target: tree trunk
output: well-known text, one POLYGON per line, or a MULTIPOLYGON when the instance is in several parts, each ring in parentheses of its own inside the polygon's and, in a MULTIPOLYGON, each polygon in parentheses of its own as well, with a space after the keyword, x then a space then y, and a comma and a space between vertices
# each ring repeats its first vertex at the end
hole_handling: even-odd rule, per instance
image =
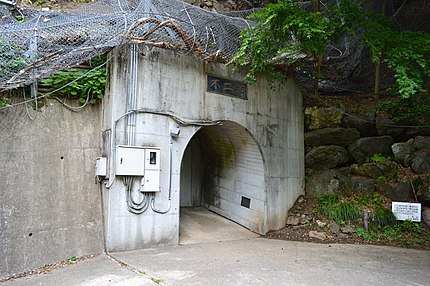
POLYGON ((314 12, 320 12, 320 5, 319 0, 312 0, 310 1, 311 3, 310 2, 311 7, 311 11, 314 12))
POLYGON ((316 96, 318 96, 319 79, 320 77, 321 67, 323 58, 323 54, 320 54, 314 57, 315 61, 315 71, 313 88, 315 97, 316 96))
MULTIPOLYGON (((377 99, 379 98, 379 94, 381 75, 381 67, 382 53, 380 53, 377 60, 375 68, 375 73, 374 92, 374 98, 377 99)), ((384 0, 382 6, 382 10, 381 12, 384 17, 386 13, 386 9, 388 0, 384 0)))
POLYGON ((378 59, 376 63, 375 70, 374 88, 374 98, 377 99, 379 98, 379 91, 381 75, 381 59, 382 55, 380 54, 378 59))
MULTIPOLYGON (((318 96, 318 90, 320 74, 323 56, 323 54, 319 54, 314 56, 315 64, 315 71, 313 87, 315 97, 316 96, 318 96)), ((311 0, 311 4, 310 2, 311 7, 311 11, 314 13, 320 12, 320 4, 319 0, 311 0)))

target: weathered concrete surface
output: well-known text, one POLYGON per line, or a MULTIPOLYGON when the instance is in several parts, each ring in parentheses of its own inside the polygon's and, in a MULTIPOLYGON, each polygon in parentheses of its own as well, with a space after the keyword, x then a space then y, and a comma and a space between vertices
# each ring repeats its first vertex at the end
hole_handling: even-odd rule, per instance
POLYGON ((1 127, 0 132, 0 161, 0 245, 0 275, 5 275, 39 267, 46 263, 52 263, 76 256, 101 253, 103 249, 103 229, 100 190, 94 183, 94 162, 99 153, 99 116, 98 107, 89 107, 78 113, 73 113, 54 100, 48 100, 38 113, 29 108, 30 115, 37 116, 33 122, 27 117, 24 108, 20 107, 11 108, 0 114, 1 127))
POLYGON ((57 270, 48 275, 37 275, 4 283, 5 286, 25 286, 42 285, 46 286, 69 285, 91 286, 106 285, 153 285, 149 279, 161 282, 161 285, 187 286, 208 285, 214 286, 237 285, 313 285, 414 285, 425 286, 430 280, 430 252, 416 250, 376 246, 331 244, 319 244, 254 238, 250 239, 164 247, 111 254, 115 259, 123 262, 122 266, 109 260, 104 256, 84 261, 72 266, 57 270))
POLYGON ((259 235, 251 232, 239 225, 201 207, 193 207, 189 208, 181 208, 180 227, 180 233, 179 244, 184 244, 202 243, 223 241, 254 238, 259 237, 259 235))
MULTIPOLYGON (((244 100, 214 93, 207 91, 207 74, 243 82, 243 75, 232 72, 223 65, 203 63, 190 57, 156 49, 150 51, 140 46, 136 92, 138 108, 135 146, 155 146, 161 149, 161 191, 153 195, 156 208, 167 210, 168 204, 170 129, 178 125, 171 117, 161 114, 168 112, 186 120, 221 120, 222 126, 204 127, 182 124, 179 136, 173 139, 171 207, 166 214, 156 214, 150 208, 140 216, 127 212, 124 185, 118 177, 112 187, 103 191, 104 209, 106 221, 106 244, 108 251, 120 251, 178 243, 179 227, 180 189, 182 179, 181 164, 187 147, 194 144, 197 137, 202 151, 202 166, 213 169, 202 172, 202 184, 210 193, 209 197, 202 193, 203 205, 259 233, 264 233, 271 229, 277 229, 284 226, 288 210, 294 203, 298 196, 304 194, 304 150, 303 135, 302 94, 297 85, 291 80, 274 92, 264 80, 248 87, 248 99, 244 100), (241 199, 245 196, 251 200, 249 208, 241 206, 241 199), (146 114, 143 109, 151 111, 146 114)), ((113 52, 108 94, 104 101, 102 130, 113 129, 112 121, 127 113, 126 97, 130 80, 128 65, 130 56, 129 48, 113 52)), ((117 121, 115 144, 127 144, 127 117, 117 121)), ((113 165, 110 165, 110 184, 113 179, 113 165)))
POLYGON ((87 286, 100 286, 104 285, 115 286, 154 286, 159 284, 152 281, 150 277, 126 267, 118 264, 118 262, 106 255, 101 255, 94 258, 81 261, 74 265, 66 266, 65 268, 54 270, 52 273, 29 276, 15 280, 9 281, 2 284, 3 285, 25 286, 26 285, 58 286, 62 285, 74 286, 72 285, 87 286))
POLYGON ((384 247, 357 245, 339 245, 318 244, 260 239, 256 239, 210 243, 142 250, 113 254, 114 257, 151 276, 161 278, 168 285, 276 285, 427 285, 430 280, 430 252, 422 251, 384 247))

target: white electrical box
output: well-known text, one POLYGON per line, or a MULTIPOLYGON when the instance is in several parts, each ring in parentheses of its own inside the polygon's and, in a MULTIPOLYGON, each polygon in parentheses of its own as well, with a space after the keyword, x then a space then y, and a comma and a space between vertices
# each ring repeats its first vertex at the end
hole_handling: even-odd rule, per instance
POLYGON ((160 150, 157 148, 145 148, 145 174, 141 181, 142 185, 141 191, 145 192, 156 192, 160 191, 160 150))
POLYGON ((124 146, 118 146, 116 153, 116 175, 121 176, 141 176, 141 192, 159 192, 160 190, 160 149, 155 147, 124 146))
POLYGON ((95 172, 95 176, 104 177, 108 176, 107 175, 107 158, 103 157, 98 157, 96 160, 95 172))
POLYGON ((159 170, 160 168, 160 150, 157 148, 146 148, 145 151, 145 169, 148 170, 159 170))
POLYGON ((116 175, 123 176, 144 176, 145 158, 145 149, 141 147, 129 146, 118 146, 116 154, 116 175))

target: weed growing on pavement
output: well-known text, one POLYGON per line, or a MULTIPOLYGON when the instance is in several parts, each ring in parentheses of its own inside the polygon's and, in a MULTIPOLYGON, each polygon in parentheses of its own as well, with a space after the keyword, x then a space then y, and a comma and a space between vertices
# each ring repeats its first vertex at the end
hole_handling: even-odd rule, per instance
POLYGON ((154 278, 151 279, 152 281, 158 284, 162 283, 163 281, 163 279, 154 277, 154 278))

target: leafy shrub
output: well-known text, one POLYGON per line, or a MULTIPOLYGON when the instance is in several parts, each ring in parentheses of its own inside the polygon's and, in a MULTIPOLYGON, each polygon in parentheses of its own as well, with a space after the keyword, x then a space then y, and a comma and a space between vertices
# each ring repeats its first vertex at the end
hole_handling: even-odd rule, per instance
POLYGON ((373 155, 365 161, 369 162, 367 163, 380 163, 382 164, 387 162, 387 161, 391 159, 389 156, 385 157, 385 156, 379 153, 373 155))
POLYGON ((369 241, 376 238, 377 237, 377 233, 372 229, 370 229, 367 231, 362 228, 358 228, 356 231, 357 236, 365 240, 369 241))
POLYGON ((418 234, 421 233, 422 230, 420 225, 409 220, 407 220, 402 223, 397 225, 396 227, 402 232, 407 233, 413 236, 418 234))
POLYGON ((54 74, 44 81, 43 83, 51 86, 55 89, 59 89, 57 94, 73 98, 78 98, 80 103, 83 104, 86 100, 88 96, 92 97, 94 102, 102 98, 104 94, 107 74, 104 67, 101 67, 90 70, 92 71, 72 69, 68 71, 62 71, 54 74))
POLYGON ((423 32, 418 32, 404 31, 397 34, 394 40, 392 38, 386 53, 387 57, 388 67, 395 72, 396 85, 391 90, 395 93, 399 94, 404 98, 409 98, 410 96, 425 92, 424 79, 429 78, 430 76, 430 57, 428 56, 430 51, 430 34, 423 32))
MULTIPOLYGON (((421 238, 418 238, 422 231, 421 226, 417 223, 413 223, 412 221, 406 220, 404 222, 386 226, 381 229, 382 233, 382 234, 385 238, 389 238, 397 240, 401 242, 407 242, 409 237, 415 239, 416 243, 420 244, 419 241, 423 242, 421 238)), ((430 234, 430 232, 427 233, 430 234)))
POLYGON ((427 95, 417 95, 409 98, 405 98, 393 97, 393 99, 385 103, 381 104, 378 108, 379 110, 388 111, 392 120, 396 122, 404 122, 417 125, 430 125, 430 97, 427 95))

